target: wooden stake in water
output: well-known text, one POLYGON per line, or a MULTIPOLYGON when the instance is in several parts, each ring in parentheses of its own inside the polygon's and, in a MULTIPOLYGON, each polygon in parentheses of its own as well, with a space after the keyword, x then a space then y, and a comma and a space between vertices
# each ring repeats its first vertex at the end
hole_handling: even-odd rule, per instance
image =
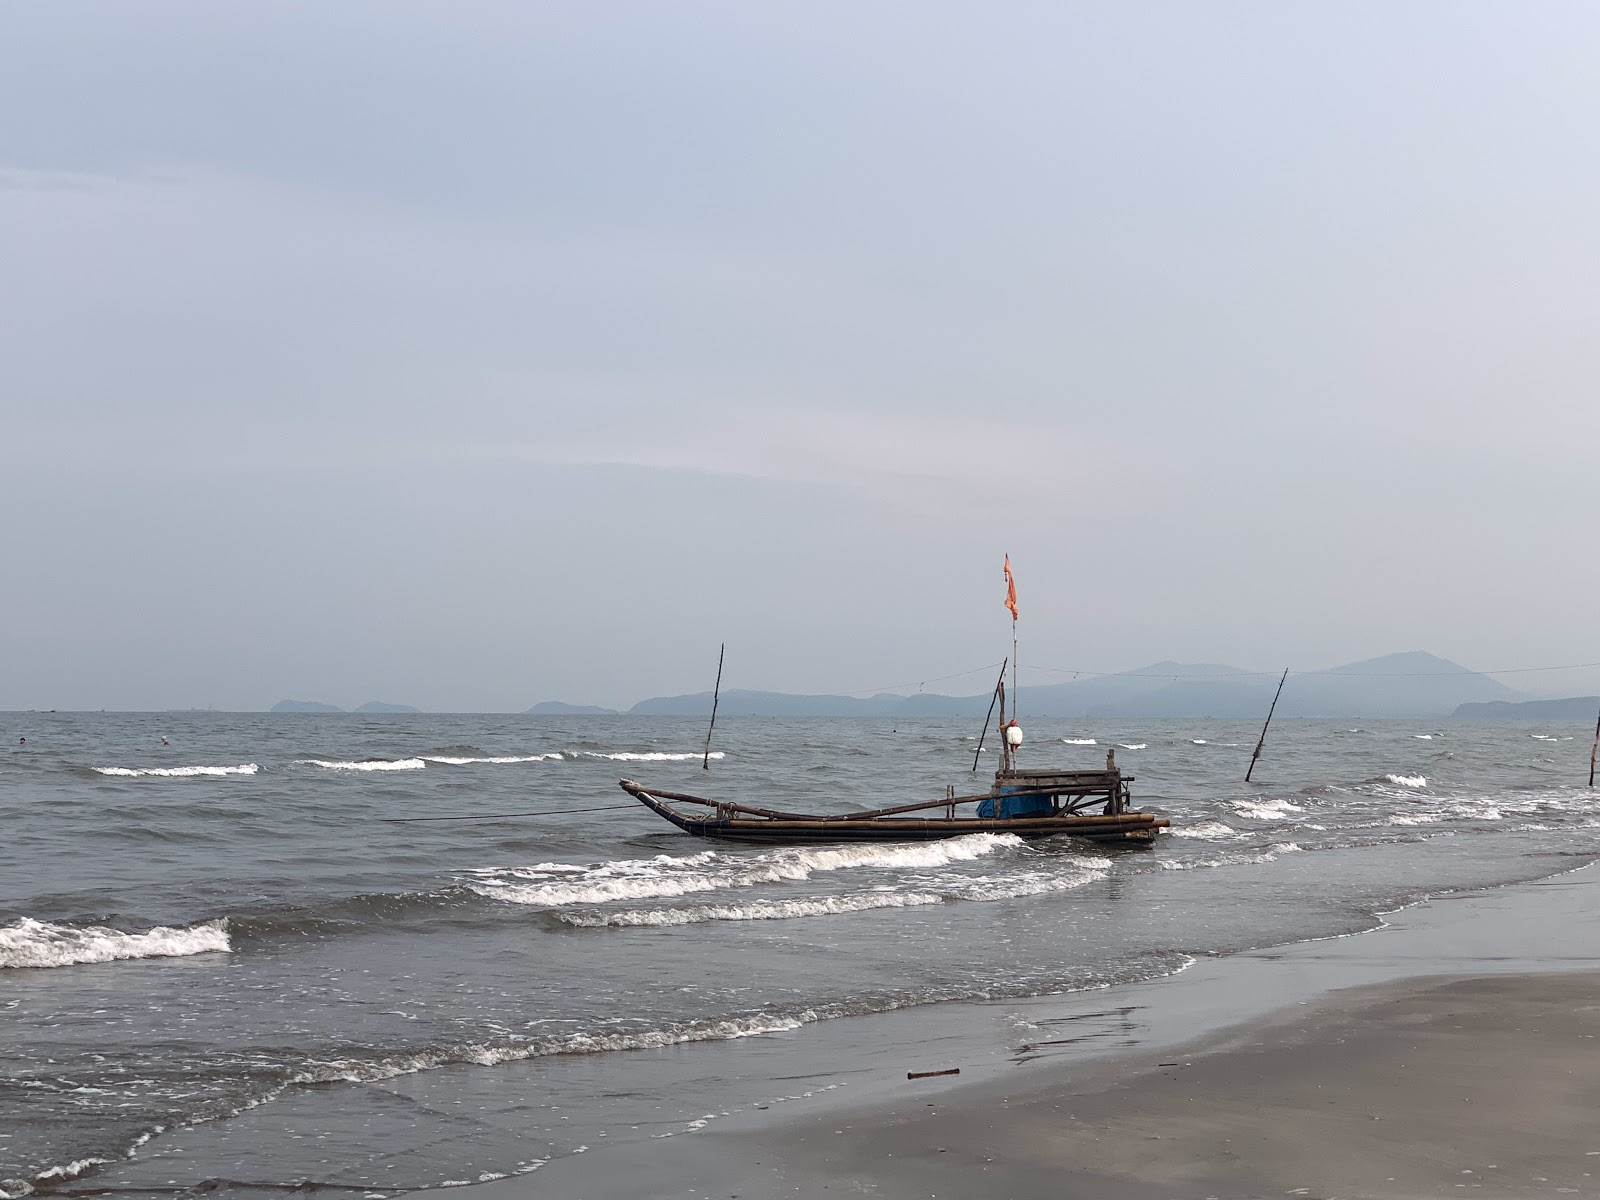
POLYGON ((991 704, 986 717, 985 724, 981 732, 973 763, 972 772, 976 772, 987 731, 994 712, 995 705, 1001 694, 1004 683, 1005 674, 1009 659, 1002 663, 996 687, 991 696, 991 704))
POLYGON ((719 647, 719 661, 714 689, 713 706, 706 740, 702 766, 704 770, 709 770, 709 753, 716 716, 720 692, 720 682, 725 651, 725 642, 719 647))
POLYGON ((1246 783, 1250 781, 1254 766, 1263 749, 1265 737, 1274 711, 1288 674, 1287 667, 1282 676, 1268 713, 1260 737, 1252 755, 1245 779, 1246 783))
POLYGON ((1592 789, 1594 785, 1594 781, 1596 761, 1596 753, 1600 748, 1600 715, 1597 715, 1597 722, 1595 738, 1591 751, 1590 771, 1589 776, 1589 785, 1592 789))

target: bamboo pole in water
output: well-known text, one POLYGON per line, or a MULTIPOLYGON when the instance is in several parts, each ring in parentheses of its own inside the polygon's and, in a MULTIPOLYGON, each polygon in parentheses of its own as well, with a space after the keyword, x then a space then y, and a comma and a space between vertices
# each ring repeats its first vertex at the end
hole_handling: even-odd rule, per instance
POLYGON ((1281 678, 1257 744, 1253 751, 1245 779, 1246 783, 1250 781, 1254 766, 1263 749, 1265 737, 1274 711, 1288 674, 1288 670, 1286 667, 1281 678))
POLYGON ((995 689, 991 696, 991 704, 975 752, 972 773, 976 772, 987 731, 994 712, 995 704, 1000 695, 1003 688, 1004 678, 1009 660, 1002 662, 999 678, 995 689))
POLYGON ((720 680, 722 672, 725 649, 725 642, 719 647, 719 660, 714 691, 712 711, 706 739, 702 766, 704 770, 709 770, 709 756, 712 734, 714 728, 720 692, 720 680))
POLYGON ((1596 761, 1596 753, 1600 748, 1600 715, 1597 715, 1597 722, 1595 738, 1591 751, 1589 782, 1591 789, 1594 785, 1594 781, 1596 761))

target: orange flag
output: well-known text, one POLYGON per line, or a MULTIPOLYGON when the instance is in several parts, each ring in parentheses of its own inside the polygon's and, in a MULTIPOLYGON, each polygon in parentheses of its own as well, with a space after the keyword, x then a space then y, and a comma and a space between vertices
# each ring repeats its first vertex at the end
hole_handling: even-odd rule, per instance
POLYGON ((1014 622, 1018 617, 1018 610, 1015 583, 1009 563, 1009 556, 1005 555, 1004 576, 1007 586, 1007 596, 1004 604, 1010 611, 1014 622))

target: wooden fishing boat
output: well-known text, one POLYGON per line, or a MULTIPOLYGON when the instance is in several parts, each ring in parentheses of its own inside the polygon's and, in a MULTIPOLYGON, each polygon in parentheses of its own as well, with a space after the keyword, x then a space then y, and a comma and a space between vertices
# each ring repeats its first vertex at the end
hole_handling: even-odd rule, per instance
POLYGON ((801 814, 657 789, 624 778, 619 785, 642 804, 687 833, 705 837, 764 842, 889 841, 941 839, 974 833, 1008 833, 1028 838, 1065 835, 1111 843, 1149 845, 1170 822, 1154 813, 1131 810, 1128 785, 1133 779, 1113 767, 1104 771, 1001 770, 990 792, 842 814, 801 814), (711 810, 702 814, 683 811, 682 804, 711 810), (977 812, 957 810, 975 804, 977 812))
MULTIPOLYGON (((973 761, 974 773, 997 706, 1000 764, 989 792, 958 797, 951 787, 943 799, 841 814, 794 813, 652 788, 628 779, 619 781, 624 791, 685 832, 699 836, 765 842, 876 841, 931 840, 976 833, 1007 833, 1029 838, 1065 835, 1105 842, 1149 845, 1170 822, 1153 813, 1132 810, 1129 787, 1133 777, 1122 775, 1109 751, 1104 770, 1020 770, 1016 764, 1024 738, 1013 707, 1008 720, 1006 670, 1012 668, 1011 695, 1016 696, 1016 626, 1019 609, 1008 554, 1004 560, 1005 606, 1012 618, 1013 654, 1003 662, 973 761), (687 812, 674 805, 699 806, 705 814, 687 812), (977 808, 958 814, 958 809, 971 803, 977 808)), ((722 668, 720 653, 703 765, 708 770, 711 734, 715 727, 722 668)))

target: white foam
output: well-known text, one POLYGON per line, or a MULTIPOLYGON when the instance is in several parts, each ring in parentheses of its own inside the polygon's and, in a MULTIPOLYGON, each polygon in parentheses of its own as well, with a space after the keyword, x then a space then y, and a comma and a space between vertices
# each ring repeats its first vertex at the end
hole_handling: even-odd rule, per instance
POLYGON ((546 761, 561 761, 565 756, 559 752, 520 756, 446 756, 440 755, 422 756, 424 762, 453 766, 461 766, 475 764, 492 764, 499 765, 546 761))
POLYGON ((156 957, 177 957, 231 949, 225 921, 211 921, 188 927, 155 927, 143 933, 129 933, 102 927, 69 927, 24 917, 0 928, 0 968, 44 968, 156 957))
POLYGON ((254 763, 246 763, 233 766, 211 766, 203 765, 161 768, 94 767, 93 770, 103 775, 119 777, 215 777, 239 775, 244 776, 257 774, 259 767, 254 763))
POLYGON ((1431 734, 1414 734, 1413 737, 1420 740, 1433 740, 1435 735, 1431 734))
POLYGON ((1292 803, 1285 799, 1268 799, 1259 801, 1247 800, 1230 800, 1230 807, 1241 815, 1251 819, 1262 820, 1287 820, 1291 813, 1303 811, 1301 807, 1292 803))
POLYGON ((1427 814, 1394 814, 1387 818, 1385 824, 1396 826, 1411 826, 1436 823, 1441 819, 1437 814, 1427 814))
POLYGON ((483 895, 516 903, 553 907, 677 896, 770 883, 805 881, 817 872, 867 868, 901 869, 937 867, 974 859, 1023 844, 1016 835, 980 833, 930 842, 824 848, 790 848, 746 858, 710 851, 680 859, 664 855, 648 860, 617 860, 575 870, 568 864, 544 864, 519 870, 472 872, 478 878, 467 885, 483 895))
POLYGON ((560 920, 577 927, 674 927, 709 921, 769 920, 855 913, 880 909, 925 906, 943 902, 943 896, 927 892, 871 892, 862 894, 787 900, 761 900, 739 905, 697 905, 692 907, 610 912, 568 912, 560 914, 560 920))
POLYGON ((38 1173, 34 1178, 36 1182, 52 1180, 64 1181, 75 1179, 85 1171, 95 1166, 109 1164, 112 1160, 96 1157, 89 1157, 66 1164, 52 1167, 38 1173))
POLYGON ((315 759, 294 760, 297 765, 309 765, 332 770, 355 771, 389 771, 425 769, 427 764, 422 758, 408 758, 395 760, 334 761, 315 759))
POLYGON ((1217 858, 1206 860, 1184 859, 1162 859, 1159 864, 1163 870, 1187 870, 1203 868, 1242 865, 1260 865, 1276 861, 1280 854, 1302 852, 1302 848, 1294 842, 1274 843, 1262 851, 1254 854, 1225 852, 1217 858))
POLYGON ((1199 822, 1193 825, 1181 826, 1170 830, 1171 836, 1204 840, 1226 840, 1241 836, 1239 833, 1220 821, 1211 820, 1199 822))
POLYGON ((1191 744, 1198 745, 1205 745, 1210 743, 1205 739, 1191 739, 1191 744))
MULTIPOLYGON (((638 762, 666 762, 701 761, 706 757, 703 752, 620 752, 608 753, 584 751, 583 754, 588 757, 615 761, 638 762)), ((711 751, 708 757, 713 760, 722 760, 725 756, 725 752, 711 751)))
POLYGON ((1118 745, 1122 748, 1128 750, 1141 750, 1147 748, 1147 743, 1125 744, 1119 743, 1118 745))
POLYGON ((1395 785, 1415 789, 1425 788, 1427 784, 1426 776, 1411 776, 1388 774, 1384 779, 1395 785))
POLYGON ((1072 745, 1097 745, 1096 739, 1090 738, 1085 739, 1075 738, 1063 738, 1062 743, 1072 745))
POLYGON ((290 1082, 302 1084, 337 1082, 372 1082, 437 1068, 463 1064, 488 1066, 546 1056, 608 1052, 637 1049, 652 1049, 692 1042, 736 1039, 790 1031, 820 1019, 816 1012, 809 1010, 792 1016, 759 1015, 711 1021, 704 1024, 604 1034, 575 1034, 564 1037, 497 1044, 474 1043, 371 1061, 335 1059, 315 1064, 298 1072, 290 1082))

